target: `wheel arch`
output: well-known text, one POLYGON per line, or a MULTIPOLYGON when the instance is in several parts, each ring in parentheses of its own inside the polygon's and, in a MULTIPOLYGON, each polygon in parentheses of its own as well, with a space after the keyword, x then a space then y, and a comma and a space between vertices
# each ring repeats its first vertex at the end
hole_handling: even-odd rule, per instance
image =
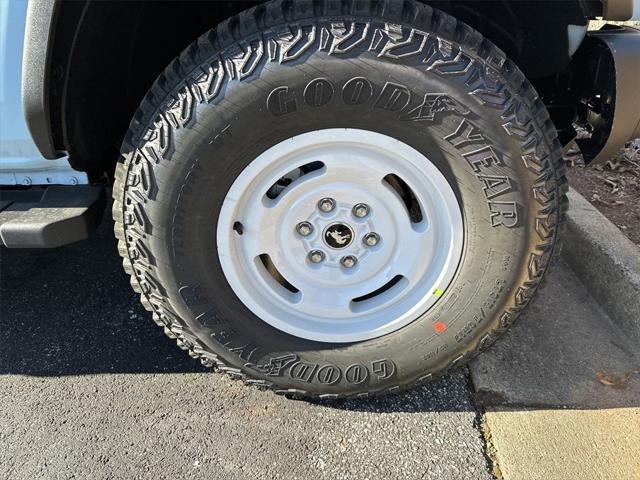
MULTIPOLYGON (((38 142, 44 155, 50 157, 54 151, 67 151, 72 165, 95 179, 105 172, 111 175, 117 159, 119 146, 135 110, 153 82, 171 60, 196 38, 213 25, 256 4, 261 1, 221 2, 102 2, 91 0, 64 3, 51 0, 38 0, 52 5, 52 20, 54 34, 49 39, 50 48, 44 79, 42 103, 46 108, 41 118, 48 120, 49 144, 38 142)), ((529 78, 545 77, 560 70, 569 63, 567 24, 586 24, 587 11, 580 0, 562 2, 548 1, 420 0, 450 14, 473 27, 506 52, 529 78)))

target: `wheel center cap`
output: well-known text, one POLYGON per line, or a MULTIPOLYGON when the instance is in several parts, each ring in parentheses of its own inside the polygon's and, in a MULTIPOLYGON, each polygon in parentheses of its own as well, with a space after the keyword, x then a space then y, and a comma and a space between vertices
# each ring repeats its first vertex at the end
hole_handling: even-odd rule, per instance
POLYGON ((350 226, 343 223, 334 223, 325 228, 323 236, 325 242, 330 248, 337 249, 342 249, 347 247, 352 243, 354 235, 353 231, 350 226))

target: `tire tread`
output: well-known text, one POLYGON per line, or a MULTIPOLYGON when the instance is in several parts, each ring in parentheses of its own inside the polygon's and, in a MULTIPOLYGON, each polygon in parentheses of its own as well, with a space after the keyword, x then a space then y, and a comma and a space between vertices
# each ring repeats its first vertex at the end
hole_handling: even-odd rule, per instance
MULTIPOLYGON (((245 38, 274 27, 294 23, 316 16, 356 16, 378 18, 391 22, 411 24, 417 22, 430 26, 431 32, 456 42, 467 52, 496 69, 505 80, 508 88, 519 96, 529 111, 534 128, 528 135, 540 134, 549 150, 539 177, 543 181, 547 200, 545 207, 552 222, 550 233, 539 246, 540 251, 549 253, 549 258, 556 257, 560 250, 559 238, 561 229, 566 220, 568 183, 560 146, 555 128, 544 105, 532 86, 512 61, 498 48, 472 28, 443 12, 412 0, 309 0, 303 1, 277 0, 251 8, 223 22, 201 36, 181 53, 160 75, 143 100, 133 118, 124 140, 115 174, 113 212, 115 235, 125 271, 130 275, 133 289, 140 294, 143 307, 153 313, 153 320, 173 339, 194 358, 199 358, 202 364, 258 388, 293 397, 337 398, 343 395, 317 395, 305 390, 281 388, 268 380, 252 378, 240 369, 227 365, 219 356, 205 348, 170 309, 158 309, 157 299, 151 300, 145 286, 141 284, 127 244, 124 201, 129 167, 134 160, 136 149, 147 129, 159 115, 168 98, 177 98, 178 91, 186 86, 185 81, 221 51, 245 38)), ((546 261, 538 275, 525 281, 520 287, 523 291, 524 301, 506 309, 495 326, 468 348, 465 353, 451 360, 447 367, 437 372, 425 372, 413 381, 392 386, 381 391, 357 393, 349 396, 366 396, 398 392, 440 377, 453 368, 462 365, 490 346, 513 322, 533 296, 542 283, 550 261, 546 261)))

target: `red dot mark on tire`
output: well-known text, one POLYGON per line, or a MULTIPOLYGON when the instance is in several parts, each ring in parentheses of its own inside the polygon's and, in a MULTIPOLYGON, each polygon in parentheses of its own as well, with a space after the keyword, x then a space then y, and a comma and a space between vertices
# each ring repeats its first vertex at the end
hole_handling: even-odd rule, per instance
POLYGON ((435 331, 439 333, 444 331, 445 329, 446 331, 447 326, 445 323, 441 322, 437 322, 432 325, 432 326, 435 331))

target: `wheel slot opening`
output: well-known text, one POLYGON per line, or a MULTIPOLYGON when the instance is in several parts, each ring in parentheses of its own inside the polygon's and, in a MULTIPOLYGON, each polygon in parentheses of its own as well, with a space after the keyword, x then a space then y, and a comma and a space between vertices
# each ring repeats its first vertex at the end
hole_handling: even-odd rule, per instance
POLYGON ((279 284, 291 293, 295 294, 300 293, 298 289, 285 279, 275 266, 273 262, 268 254, 260 254, 259 257, 260 261, 270 276, 279 284))
POLYGON ((417 224, 422 222, 424 218, 422 210, 414 192, 397 174, 388 174, 383 179, 400 197, 404 203, 412 223, 417 224))
POLYGON ((403 275, 397 275, 381 287, 365 295, 352 299, 350 306, 351 310, 355 313, 365 311, 388 302, 390 300, 407 286, 409 282, 403 275))
POLYGON ((266 197, 272 200, 278 198, 283 191, 295 181, 313 172, 323 169, 326 165, 320 161, 314 161, 316 162, 311 162, 296 168, 290 171, 275 182, 266 192, 266 197))

